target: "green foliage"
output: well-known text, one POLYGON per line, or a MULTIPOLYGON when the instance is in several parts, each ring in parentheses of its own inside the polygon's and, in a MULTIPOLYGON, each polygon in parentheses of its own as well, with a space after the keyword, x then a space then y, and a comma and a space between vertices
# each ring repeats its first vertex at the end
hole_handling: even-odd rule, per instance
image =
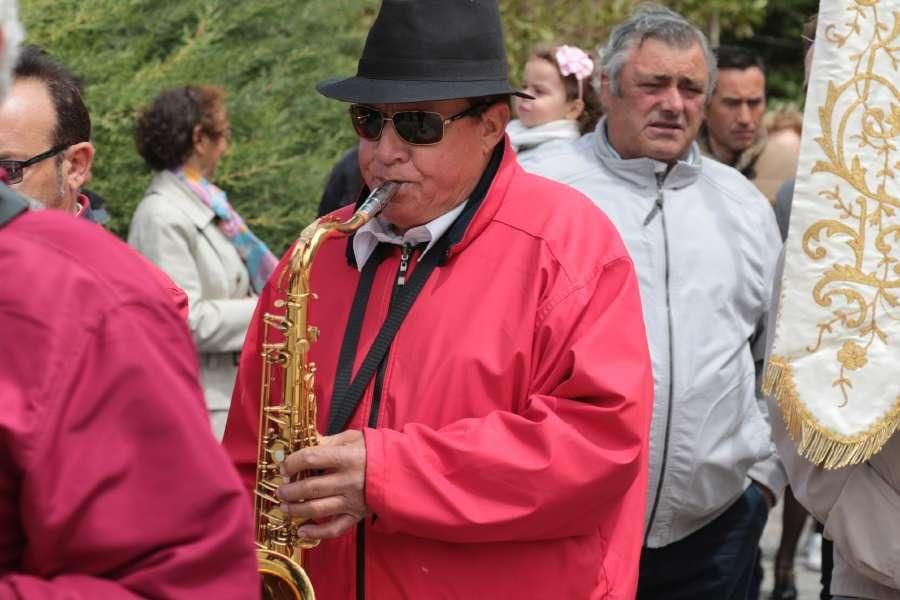
MULTIPOLYGON (((500 0, 510 66, 515 79, 521 73, 531 51, 537 46, 549 43, 573 44, 588 51, 595 50, 604 43, 612 26, 624 19, 641 2, 637 0, 559 0, 552 2, 536 2, 532 0, 500 0)), ((658 2, 689 17, 708 34, 721 30, 745 38, 753 33, 753 26, 762 21, 768 0, 667 0, 658 2)))
MULTIPOLYGON (((800 102, 802 98, 802 53, 800 35, 804 23, 817 9, 819 0, 664 0, 659 3, 688 16, 704 30, 712 41, 747 46, 761 54, 769 68, 767 80, 769 97, 777 103, 787 101, 800 102)), ((500 0, 511 70, 514 82, 519 78, 530 53, 537 46, 550 43, 565 43, 577 45, 588 51, 595 50, 604 43, 611 27, 623 20, 641 0, 560 0, 553 2, 535 2, 531 0, 500 0)))
POLYGON ((801 35, 805 22, 818 11, 819 0, 778 0, 778 2, 770 2, 767 8, 765 18, 750 38, 739 39, 728 32, 723 34, 723 42, 741 44, 753 49, 762 57, 767 67, 767 90, 769 97, 781 101, 791 101, 802 104, 803 88, 803 46, 801 35))
MULTIPOLYGON (((28 0, 21 3, 29 41, 45 47, 86 80, 97 153, 91 187, 109 199, 113 230, 124 236, 134 208, 151 177, 135 151, 132 136, 135 112, 165 88, 188 83, 216 83, 227 88, 233 133, 232 147, 221 163, 216 179, 254 230, 280 253, 315 215, 323 184, 335 160, 356 141, 342 104, 323 98, 313 89, 320 80, 353 74, 365 36, 380 3, 376 0, 252 0, 28 0)), ((598 47, 612 26, 632 10, 636 0, 499 0, 513 80, 517 80, 530 51, 538 44, 555 41, 575 44, 587 49, 598 47)), ((727 39, 745 39, 765 16, 767 0, 670 0, 663 3, 690 16, 704 28, 719 27, 727 39)), ((805 17, 815 0, 781 0, 768 3, 769 17, 764 27, 797 40, 799 16, 805 17)), ((780 94, 796 97, 802 77, 796 69, 777 69, 769 76, 780 94)), ((800 62, 792 50, 786 60, 800 62)))
POLYGON ((314 84, 331 77, 352 74, 375 6, 358 0, 322 0, 298 2, 271 0, 30 0, 21 4, 29 42, 43 46, 87 80, 86 94, 94 126, 93 138, 97 151, 91 187, 109 199, 113 231, 126 234, 131 215, 151 176, 134 149, 132 134, 136 111, 164 88, 187 83, 216 83, 228 89, 233 146, 221 163, 216 180, 248 222, 279 253, 315 215, 324 180, 334 161, 356 141, 342 105, 316 94, 314 84))

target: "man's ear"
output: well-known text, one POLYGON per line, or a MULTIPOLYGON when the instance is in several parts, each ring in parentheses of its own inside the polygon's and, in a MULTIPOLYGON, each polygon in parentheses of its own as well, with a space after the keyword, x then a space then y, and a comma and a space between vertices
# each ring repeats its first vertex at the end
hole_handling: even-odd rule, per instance
POLYGON ((503 102, 499 102, 487 108, 481 115, 481 130, 482 145, 485 155, 489 155, 505 134, 506 127, 511 117, 511 112, 508 103, 503 102))
POLYGON ((65 156, 65 160, 69 165, 68 171, 64 171, 65 175, 65 184, 68 190, 77 193, 87 182, 90 178, 92 165, 95 149, 90 142, 79 142, 69 147, 66 152, 65 156))

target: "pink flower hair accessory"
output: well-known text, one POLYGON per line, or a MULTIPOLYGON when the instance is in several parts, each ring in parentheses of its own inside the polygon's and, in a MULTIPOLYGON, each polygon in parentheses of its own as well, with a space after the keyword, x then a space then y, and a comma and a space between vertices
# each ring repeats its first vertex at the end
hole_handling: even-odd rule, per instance
POLYGON ((583 80, 590 76, 594 68, 594 64, 592 60, 584 51, 579 48, 574 46, 563 45, 558 47, 555 56, 558 65, 561 73, 565 77, 573 74, 578 82, 579 94, 579 99, 582 99, 583 80))

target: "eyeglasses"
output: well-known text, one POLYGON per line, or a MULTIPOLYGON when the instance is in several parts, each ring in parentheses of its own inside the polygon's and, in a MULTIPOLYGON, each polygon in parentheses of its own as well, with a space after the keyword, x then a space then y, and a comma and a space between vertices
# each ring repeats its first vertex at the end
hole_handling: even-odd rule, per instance
POLYGON ((386 121, 391 121, 398 136, 404 141, 413 145, 432 145, 440 142, 444 134, 444 127, 454 121, 483 111, 486 105, 482 103, 473 105, 466 109, 447 118, 436 112, 415 110, 411 111, 399 111, 388 117, 382 112, 369 106, 354 104, 349 107, 352 123, 356 132, 361 138, 372 141, 380 139, 386 121))
POLYGON ((44 152, 23 161, 13 160, 0 160, 0 167, 6 170, 8 183, 15 184, 22 182, 25 168, 33 165, 56 155, 68 148, 71 144, 60 144, 44 152))

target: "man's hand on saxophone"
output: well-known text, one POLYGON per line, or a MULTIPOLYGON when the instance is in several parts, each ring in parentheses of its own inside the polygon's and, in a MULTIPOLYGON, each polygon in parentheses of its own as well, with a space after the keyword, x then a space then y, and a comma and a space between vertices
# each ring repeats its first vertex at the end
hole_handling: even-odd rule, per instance
POLYGON ((349 530, 368 513, 365 501, 364 488, 366 461, 366 451, 363 433, 357 430, 348 430, 336 435, 321 437, 317 446, 304 448, 288 456, 283 464, 283 473, 292 478, 305 471, 322 473, 280 486, 276 494, 284 503, 281 508, 292 516, 311 520, 298 529, 298 536, 304 539, 326 539, 339 536, 349 530), (313 523, 312 520, 328 519, 321 523, 313 523))

